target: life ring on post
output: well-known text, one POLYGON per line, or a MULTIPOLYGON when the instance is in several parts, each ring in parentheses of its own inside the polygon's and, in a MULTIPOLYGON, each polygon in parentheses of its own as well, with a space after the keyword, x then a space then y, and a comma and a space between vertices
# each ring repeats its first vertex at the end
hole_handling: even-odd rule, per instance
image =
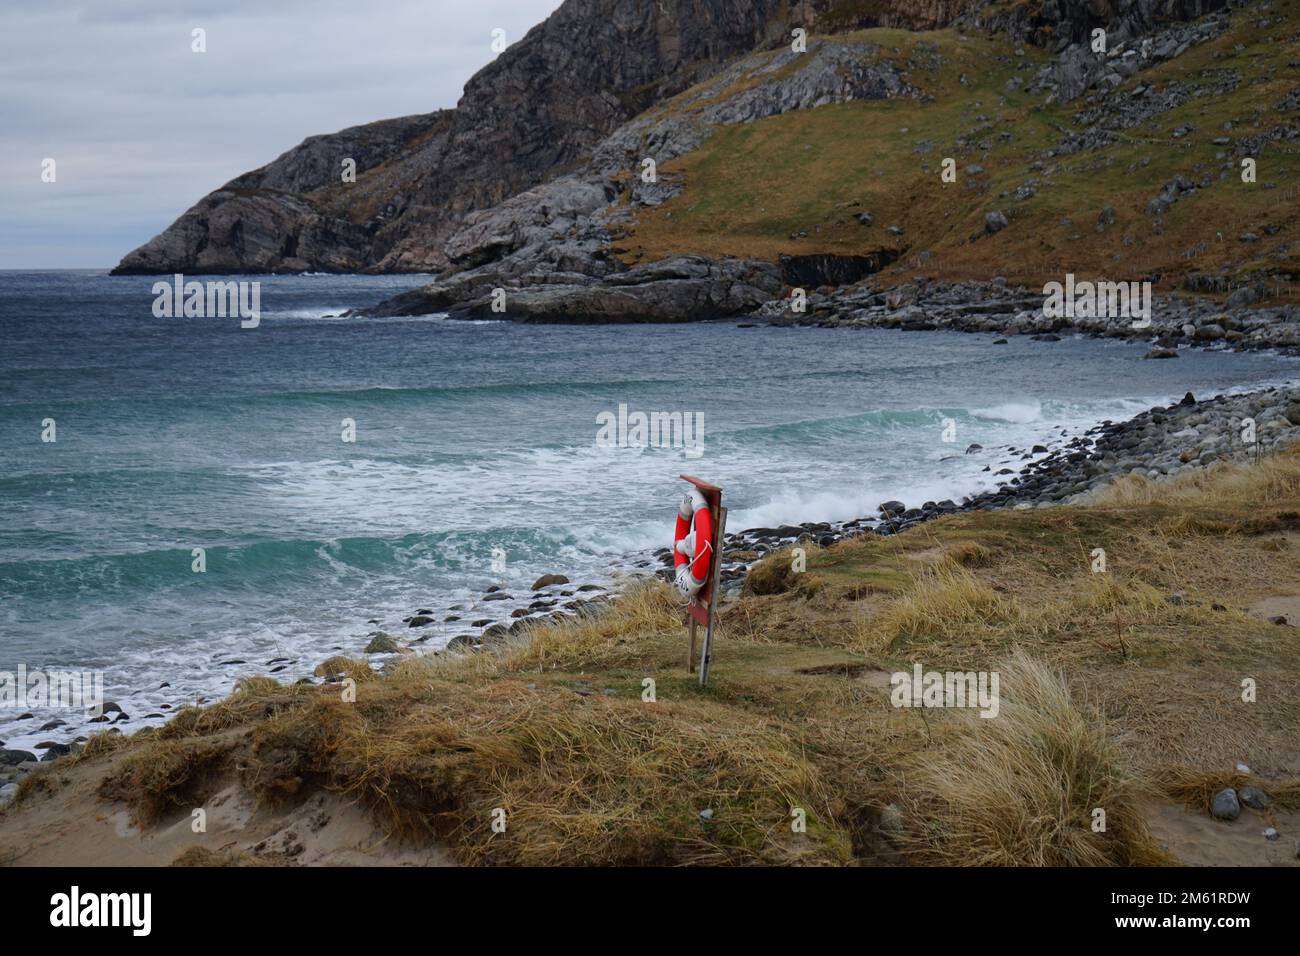
POLYGON ((683 496, 676 521, 674 544, 675 583, 678 590, 687 597, 694 598, 708 580, 713 552, 713 538, 712 515, 708 502, 698 488, 693 488, 683 496))

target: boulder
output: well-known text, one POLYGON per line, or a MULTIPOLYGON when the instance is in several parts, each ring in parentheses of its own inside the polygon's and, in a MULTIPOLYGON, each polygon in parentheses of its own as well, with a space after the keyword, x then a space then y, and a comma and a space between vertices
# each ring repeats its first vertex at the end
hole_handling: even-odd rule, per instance
POLYGON ((1212 799, 1211 814, 1214 818, 1227 821, 1235 820, 1240 816, 1241 807, 1236 790, 1232 788, 1227 788, 1217 792, 1212 799))
MULTIPOLYGON (((379 631, 370 635, 370 639, 363 652, 369 654, 388 653, 397 653, 400 648, 396 640, 385 632, 379 631)), ((420 626, 413 623, 408 626, 420 626)))
POLYGON ((985 232, 989 234, 997 233, 1008 226, 1008 220, 1004 213, 1000 211, 991 211, 985 214, 984 223, 985 232))
POLYGON ((565 575, 552 573, 542 575, 532 583, 531 590, 536 591, 554 585, 563 585, 571 582, 565 575))

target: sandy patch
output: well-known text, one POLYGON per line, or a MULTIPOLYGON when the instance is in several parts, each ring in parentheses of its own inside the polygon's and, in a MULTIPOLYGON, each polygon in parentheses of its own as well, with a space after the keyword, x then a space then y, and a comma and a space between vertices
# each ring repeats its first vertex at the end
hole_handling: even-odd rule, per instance
POLYGON ((253 855, 265 862, 288 865, 407 866, 439 866, 456 864, 450 853, 440 846, 421 847, 399 844, 376 828, 369 813, 337 794, 319 791, 289 809, 258 808, 250 794, 234 783, 214 794, 201 808, 206 812, 206 832, 195 833, 190 812, 178 813, 143 831, 135 825, 125 805, 104 803, 93 795, 93 786, 80 779, 87 768, 77 767, 68 774, 68 783, 52 794, 34 796, 22 806, 0 813, 0 864, 22 866, 167 866, 185 851, 195 847, 253 855))
POLYGON ((1147 821, 1154 837, 1188 866, 1300 866, 1296 856, 1297 841, 1300 837, 1300 813, 1273 810, 1259 812, 1244 808, 1240 817, 1232 822, 1215 820, 1207 813, 1196 813, 1174 803, 1152 803, 1147 806, 1147 821), (1279 831, 1278 839, 1270 842, 1262 834, 1269 826, 1279 831))
POLYGON ((1273 595, 1254 602, 1247 607, 1248 612, 1257 615, 1265 620, 1277 616, 1284 616, 1290 626, 1300 626, 1300 595, 1273 595))

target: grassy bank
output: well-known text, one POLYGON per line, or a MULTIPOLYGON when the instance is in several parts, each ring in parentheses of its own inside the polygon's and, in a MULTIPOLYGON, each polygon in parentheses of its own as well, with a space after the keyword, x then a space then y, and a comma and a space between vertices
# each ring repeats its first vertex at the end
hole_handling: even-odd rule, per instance
MULTIPOLYGON (((1294 243, 1285 226, 1300 214, 1300 195, 1293 187, 1300 165, 1286 132, 1296 115, 1281 108, 1296 84, 1290 68, 1300 50, 1300 15, 1293 4, 1277 4, 1272 19, 1235 14, 1227 31, 1171 60, 1139 72, 1097 101, 1088 96, 1063 104, 1027 90, 1036 71, 1050 59, 1041 49, 950 29, 923 33, 877 28, 818 42, 870 41, 923 96, 829 105, 720 129, 697 150, 661 166, 663 173, 685 182, 682 194, 656 208, 639 211, 635 230, 619 244, 625 260, 640 263, 683 252, 774 259, 781 255, 898 253, 902 259, 882 277, 894 281, 920 273, 957 281, 1003 275, 1016 284, 1037 285, 1068 272, 1090 277, 1152 278, 1171 289, 1192 272, 1220 272, 1235 283, 1296 274, 1294 243), (1062 148, 1064 140, 1163 97, 1172 105, 1127 128, 1116 125, 1113 141, 1100 147, 1062 148), (1177 175, 1206 186, 1184 196, 1160 217, 1147 212, 1148 203, 1177 175), (1010 227, 985 236, 984 215, 996 209, 1009 217, 1010 227), (1256 183, 1242 183, 1239 162, 1249 156, 1258 162, 1256 183), (957 162, 956 182, 941 181, 941 161, 949 156, 957 162), (875 220, 866 227, 856 217, 866 210, 875 220)), ((1283 281, 1273 293, 1283 302, 1296 294, 1283 281)))
MULTIPOLYGON (((1273 795, 1277 812, 1300 810, 1294 730, 1300 723, 1300 660, 1295 629, 1265 619, 1300 599, 1300 449, 1250 466, 1226 466, 1161 484, 1126 477, 1090 506, 954 514, 887 539, 869 535, 808 553, 806 572, 790 573, 787 554, 771 555, 722 614, 711 687, 702 690, 684 668, 686 640, 678 601, 657 583, 631 592, 601 616, 537 630, 530 641, 482 655, 408 658, 381 675, 343 657, 324 662, 318 673, 351 676, 356 683, 282 686, 270 678, 245 681, 217 706, 184 711, 162 729, 94 737, 83 753, 26 779, 17 805, 0 818, 0 841, 24 815, 49 811, 73 791, 124 804, 145 832, 174 825, 234 786, 266 813, 284 812, 323 792, 363 806, 396 845, 439 843, 459 862, 491 864, 1146 864, 1176 860, 1147 827, 1153 800, 1203 816, 1216 788, 1253 782, 1273 795), (959 709, 906 709, 891 705, 889 674, 919 662, 928 671, 998 671, 1002 706, 993 720, 959 709), (1107 571, 1091 571, 1096 548, 1106 551, 1107 571), (1241 700, 1247 677, 1259 686, 1255 702, 1241 700), (1105 832, 1091 827, 1098 807, 1106 812, 1105 832)), ((252 847, 236 846, 217 856, 196 845, 182 862, 266 862, 252 847)))

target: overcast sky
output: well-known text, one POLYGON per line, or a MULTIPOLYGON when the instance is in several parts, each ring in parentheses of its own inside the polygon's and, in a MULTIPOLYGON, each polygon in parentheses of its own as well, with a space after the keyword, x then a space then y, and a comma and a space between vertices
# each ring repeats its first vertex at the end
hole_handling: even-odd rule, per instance
POLYGON ((468 77, 492 59, 492 30, 502 28, 511 44, 560 5, 561 0, 40 0, 30 3, 7 0, 0 9, 0 268, 111 267, 125 254, 162 230, 198 199, 242 172, 259 167, 308 136, 376 120, 454 106, 468 77), (191 52, 193 29, 206 30, 206 53, 191 52), (57 182, 42 182, 42 162, 54 158, 57 182))

